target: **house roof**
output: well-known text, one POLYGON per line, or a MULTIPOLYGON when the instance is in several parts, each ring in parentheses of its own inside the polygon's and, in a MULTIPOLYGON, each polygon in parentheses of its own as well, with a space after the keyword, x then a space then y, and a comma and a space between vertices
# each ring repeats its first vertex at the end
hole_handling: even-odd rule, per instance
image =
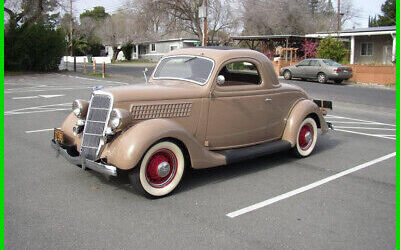
POLYGON ((303 38, 306 36, 302 35, 296 35, 282 34, 280 35, 253 35, 235 36, 231 36, 231 39, 234 40, 260 40, 277 39, 296 38, 303 38))
POLYGON ((165 42, 172 42, 176 41, 191 42, 198 42, 199 40, 195 38, 171 38, 169 39, 153 40, 146 41, 139 43, 142 44, 156 43, 165 42))
POLYGON ((343 30, 338 33, 339 32, 318 32, 314 34, 307 34, 306 37, 311 38, 321 38, 326 37, 330 35, 338 37, 342 37, 361 36, 382 35, 395 35, 396 33, 396 26, 384 26, 380 27, 373 27, 365 28, 351 29, 343 30))

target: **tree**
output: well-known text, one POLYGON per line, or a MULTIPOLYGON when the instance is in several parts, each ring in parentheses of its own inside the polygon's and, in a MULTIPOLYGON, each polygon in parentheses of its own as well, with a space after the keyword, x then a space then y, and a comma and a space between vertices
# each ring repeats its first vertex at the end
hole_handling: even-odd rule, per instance
POLYGON ((337 39, 330 36, 327 37, 323 39, 322 39, 318 47, 317 51, 317 55, 319 58, 330 59, 331 59, 337 62, 341 62, 345 59, 347 55, 347 51, 344 46, 343 42, 337 39))
POLYGON ((123 52, 124 56, 126 60, 130 61, 132 57, 133 48, 133 44, 131 43, 128 43, 124 44, 121 48, 121 49, 123 52))
POLYGON ((306 58, 312 58, 316 57, 317 54, 318 42, 312 42, 311 40, 305 39, 304 43, 302 43, 302 46, 301 51, 303 51, 306 58))
POLYGON ((109 16, 109 14, 105 12, 105 8, 102 6, 97 6, 92 9, 94 10, 87 10, 79 15, 81 20, 86 18, 90 18, 96 20, 94 21, 99 21, 103 20, 109 16))
POLYGON ((382 4, 381 9, 383 15, 379 15, 374 17, 369 17, 369 27, 386 26, 391 26, 396 25, 396 4, 395 0, 386 0, 384 4, 382 4))
POLYGON ((123 12, 118 12, 110 16, 105 19, 100 23, 99 28, 96 33, 104 45, 108 45, 112 47, 113 51, 113 56, 112 60, 115 61, 119 52, 121 51, 121 45, 128 43, 132 43, 137 36, 136 33, 137 32, 135 24, 137 19, 133 16, 123 12))
POLYGON ((39 22, 30 25, 25 24, 20 27, 17 27, 8 34, 5 38, 5 54, 4 61, 6 70, 44 71, 52 71, 57 70, 63 54, 65 46, 64 33, 60 30, 56 31, 49 26, 39 22))

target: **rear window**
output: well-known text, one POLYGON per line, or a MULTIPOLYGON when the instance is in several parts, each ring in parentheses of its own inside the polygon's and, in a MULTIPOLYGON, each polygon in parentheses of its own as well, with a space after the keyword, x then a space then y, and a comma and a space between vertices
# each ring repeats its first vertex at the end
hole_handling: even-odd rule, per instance
POLYGON ((342 65, 332 60, 328 59, 324 59, 323 61, 326 65, 333 66, 340 66, 342 65))

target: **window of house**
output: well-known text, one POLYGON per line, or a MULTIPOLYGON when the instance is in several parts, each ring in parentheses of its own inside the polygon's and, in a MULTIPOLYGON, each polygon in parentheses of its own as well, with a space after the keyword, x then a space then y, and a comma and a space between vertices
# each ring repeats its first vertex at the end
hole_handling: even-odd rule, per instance
POLYGON ((222 86, 246 85, 253 84, 261 84, 261 77, 257 68, 255 64, 245 61, 239 61, 237 62, 229 63, 220 71, 219 75, 223 75, 225 78, 225 84, 222 86))
POLYGON ((178 49, 178 46, 176 45, 171 45, 170 47, 170 51, 172 51, 178 49))
POLYGON ((154 43, 150 44, 150 46, 151 52, 155 52, 156 51, 156 47, 155 43, 154 43))
POLYGON ((361 43, 361 55, 364 56, 372 56, 373 54, 373 43, 361 43))

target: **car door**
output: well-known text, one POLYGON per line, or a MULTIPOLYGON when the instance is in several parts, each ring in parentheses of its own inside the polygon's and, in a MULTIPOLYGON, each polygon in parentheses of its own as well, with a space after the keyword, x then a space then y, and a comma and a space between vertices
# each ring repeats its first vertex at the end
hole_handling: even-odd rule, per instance
POLYGON ((321 71, 321 65, 319 61, 314 59, 315 60, 310 60, 309 66, 306 68, 305 73, 305 77, 308 78, 316 78, 318 73, 321 71))
POLYGON ((294 69, 293 67, 292 77, 300 77, 298 78, 304 77, 306 76, 306 72, 309 65, 310 60, 308 59, 306 59, 302 61, 295 65, 294 69))
POLYGON ((230 61, 224 65, 218 74, 225 76, 225 83, 221 86, 216 84, 210 99, 209 112, 206 136, 206 142, 211 149, 218 149, 245 146, 277 138, 280 136, 282 123, 282 118, 275 105, 279 102, 279 98, 274 98, 274 90, 266 90, 263 80, 259 72, 260 65, 257 61, 250 59, 243 59, 236 61, 230 61))

